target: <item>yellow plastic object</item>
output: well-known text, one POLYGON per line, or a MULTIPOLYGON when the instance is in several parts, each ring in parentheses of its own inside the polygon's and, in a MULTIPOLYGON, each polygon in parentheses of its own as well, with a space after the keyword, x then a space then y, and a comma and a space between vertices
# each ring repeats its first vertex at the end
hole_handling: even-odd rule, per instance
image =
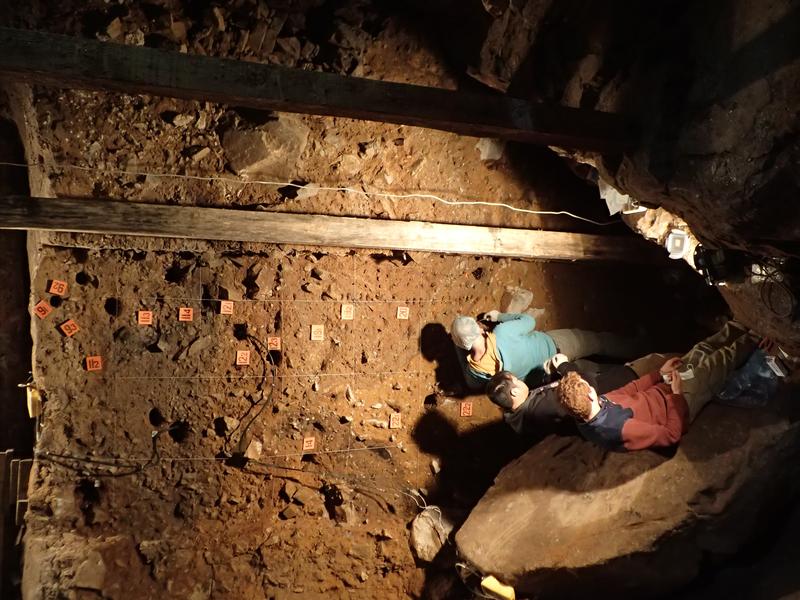
POLYGON ((481 587, 484 592, 499 600, 515 600, 516 596, 513 587, 501 583, 493 576, 486 576, 481 582, 481 587))
POLYGON ((35 418, 41 415, 42 409, 42 401, 40 393, 37 389, 30 386, 26 386, 27 400, 27 406, 30 418, 35 418))

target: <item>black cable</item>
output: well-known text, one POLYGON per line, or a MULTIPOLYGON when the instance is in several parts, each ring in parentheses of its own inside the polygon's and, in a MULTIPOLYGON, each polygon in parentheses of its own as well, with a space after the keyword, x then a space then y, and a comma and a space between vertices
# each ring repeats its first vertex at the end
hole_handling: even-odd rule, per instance
POLYGON ((249 408, 239 417, 239 422, 233 430, 226 435, 225 454, 242 454, 247 450, 243 446, 248 432, 253 423, 263 412, 266 407, 272 406, 277 375, 277 366, 272 359, 268 349, 263 342, 254 336, 247 334, 245 338, 253 342, 262 364, 262 375, 257 388, 261 396, 256 402, 252 402, 249 408), (235 452, 231 452, 229 448, 230 438, 241 428, 235 452), (265 402, 264 388, 270 369, 272 377, 269 394, 265 402), (249 420, 242 429, 242 422, 256 406, 261 406, 258 410, 249 420), (266 360, 263 354, 266 353, 266 360))
POLYGON ((34 453, 34 458, 48 462, 79 473, 87 477, 96 478, 110 477, 110 478, 130 476, 139 473, 156 464, 160 458, 158 447, 158 439, 160 435, 173 429, 176 425, 169 426, 152 432, 151 439, 151 453, 146 462, 129 463, 83 457, 72 455, 40 451, 34 453), (119 472, 101 472, 97 471, 91 472, 86 468, 71 463, 77 463, 81 465, 90 465, 94 468, 105 468, 126 469, 119 472))
POLYGON ((776 265, 765 259, 751 255, 754 264, 758 265, 760 269, 760 275, 763 279, 759 287, 759 292, 760 298, 765 307, 777 317, 782 319, 789 318, 793 318, 797 307, 797 299, 795 294, 789 285, 785 282, 786 276, 780 266, 776 265), (785 295, 788 301, 788 307, 782 311, 776 307, 776 300, 775 296, 776 290, 781 290, 785 295))
MULTIPOLYGON (((151 440, 151 454, 145 462, 134 463, 97 459, 68 454, 55 453, 44 451, 35 452, 34 458, 48 462, 91 478, 116 477, 123 477, 137 474, 152 466, 161 459, 158 448, 158 439, 161 434, 177 428, 178 424, 173 424, 167 427, 152 432, 151 440), (117 472, 97 471, 101 469, 124 469, 117 472)), ((261 397, 249 407, 241 417, 236 427, 226 438, 226 454, 232 454, 227 447, 231 436, 241 427, 241 423, 255 407, 260 405, 259 410, 253 415, 242 429, 237 446, 237 453, 242 454, 246 449, 242 447, 246 436, 250 428, 266 407, 271 405, 274 394, 277 367, 263 343, 252 335, 246 337, 254 342, 259 356, 262 362, 262 376, 258 386, 261 397), (265 403, 264 388, 270 369, 273 377, 271 382, 269 395, 265 403)))

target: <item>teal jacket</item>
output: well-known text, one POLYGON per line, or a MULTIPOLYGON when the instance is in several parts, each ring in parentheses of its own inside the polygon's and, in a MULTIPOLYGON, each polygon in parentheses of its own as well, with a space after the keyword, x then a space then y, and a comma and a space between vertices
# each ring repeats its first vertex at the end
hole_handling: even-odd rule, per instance
MULTIPOLYGON (((543 375, 543 363, 557 353, 557 349, 553 339, 546 333, 535 330, 536 322, 532 315, 518 313, 501 313, 498 317, 498 323, 493 332, 496 337, 497 347, 502 363, 503 370, 510 371, 521 380, 529 380, 530 375, 536 377, 543 375)), ((467 351, 457 348, 467 384, 471 389, 483 389, 492 377, 472 369, 467 361, 467 351)))

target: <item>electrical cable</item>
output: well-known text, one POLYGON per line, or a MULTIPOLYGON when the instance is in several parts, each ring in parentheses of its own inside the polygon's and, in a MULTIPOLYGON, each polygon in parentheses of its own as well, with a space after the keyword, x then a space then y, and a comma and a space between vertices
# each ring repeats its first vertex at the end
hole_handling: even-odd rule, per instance
POLYGON ((256 352, 261 360, 263 369, 261 379, 258 385, 258 390, 261 394, 261 398, 250 406, 240 418, 237 425, 226 438, 226 449, 230 438, 241 426, 242 422, 253 409, 260 404, 260 408, 250 419, 247 424, 242 430, 239 436, 236 453, 243 454, 247 448, 243 448, 247 433, 254 422, 263 412, 266 407, 273 404, 274 393, 277 376, 277 366, 272 359, 272 357, 268 350, 259 339, 254 336, 247 334, 246 338, 255 344, 256 352), (264 393, 264 387, 268 374, 268 363, 272 372, 272 380, 270 386, 269 395, 265 402, 264 393), (263 352, 266 352, 266 360, 263 353, 263 352))
MULTIPOLYGON (((598 221, 566 211, 535 210, 517 207, 503 202, 494 202, 479 200, 452 200, 427 192, 397 193, 382 191, 367 191, 345 186, 324 186, 311 183, 298 184, 291 181, 243 180, 230 177, 205 176, 120 169, 103 169, 67 163, 54 163, 54 167, 58 168, 110 174, 175 178, 209 182, 222 182, 238 185, 260 185, 274 187, 290 187, 301 189, 311 186, 314 191, 325 191, 355 194, 368 198, 373 197, 402 200, 407 199, 417 199, 430 200, 451 206, 481 206, 506 209, 517 213, 537 215, 566 216, 599 226, 607 226, 621 223, 618 219, 606 221, 598 221)), ((27 168, 35 167, 45 169, 44 165, 33 163, 19 163, 0 161, 0 166, 27 168)))
POLYGON ((34 451, 34 458, 38 460, 45 460, 51 463, 95 479, 106 477, 112 478, 130 476, 141 472, 157 463, 160 459, 158 448, 158 439, 160 435, 178 427, 174 424, 152 432, 151 439, 151 453, 146 462, 141 462, 129 464, 114 461, 43 451, 34 451), (125 469, 121 471, 91 472, 85 468, 71 463, 78 463, 78 465, 90 465, 94 468, 125 469))
POLYGON ((786 276, 780 266, 775 264, 771 261, 754 255, 750 255, 753 263, 759 266, 760 273, 759 274, 763 279, 759 287, 759 292, 760 298, 765 307, 777 317, 781 319, 793 318, 797 308, 797 298, 791 287, 786 282, 786 276), (784 293, 787 300, 788 307, 783 311, 777 309, 775 296, 776 290, 780 290, 784 293))
MULTIPOLYGON (((158 450, 157 439, 164 433, 177 427, 173 425, 154 431, 151 438, 152 448, 150 456, 145 459, 118 459, 114 457, 96 458, 40 451, 34 453, 34 459, 56 465, 93 479, 126 477, 140 473, 162 461, 202 460, 218 462, 223 462, 231 457, 162 458, 158 450), (117 471, 97 471, 101 469, 117 469, 117 471)), ((295 472, 326 479, 338 480, 352 487, 354 491, 365 494, 367 489, 377 492, 382 496, 388 493, 405 496, 412 499, 418 509, 435 508, 441 518, 441 510, 437 507, 429 507, 422 496, 414 490, 407 490, 390 486, 385 486, 388 490, 377 486, 364 483, 356 475, 339 473, 323 468, 321 473, 311 472, 306 469, 252 459, 247 461, 248 467, 257 466, 273 470, 272 472, 264 473, 248 468, 240 469, 244 472, 257 475, 267 475, 282 478, 289 477, 273 471, 278 470, 295 472)), ((353 452, 389 448, 393 446, 353 448, 336 452, 353 452)), ((251 417, 240 438, 240 445, 248 428, 261 412, 251 417)), ((324 454, 324 452, 316 452, 312 454, 324 454)), ((262 408, 269 406, 268 401, 262 408)))
POLYGON ((455 565, 459 577, 464 585, 475 595, 482 598, 486 598, 490 600, 495 600, 494 596, 485 595, 482 591, 477 590, 467 583, 466 579, 462 574, 461 570, 466 570, 471 574, 481 579, 482 575, 467 564, 463 562, 456 562, 455 565))

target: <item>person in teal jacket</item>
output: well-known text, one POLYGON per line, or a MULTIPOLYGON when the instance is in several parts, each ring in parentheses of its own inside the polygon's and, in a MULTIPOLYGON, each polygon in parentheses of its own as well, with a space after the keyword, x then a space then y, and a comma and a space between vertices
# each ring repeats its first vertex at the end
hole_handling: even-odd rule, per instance
POLYGON ((561 329, 544 332, 536 330, 536 320, 532 315, 521 313, 501 313, 495 310, 485 314, 484 320, 497 323, 491 333, 472 317, 459 316, 454 320, 451 329, 451 336, 456 347, 468 387, 472 389, 484 389, 492 376, 503 370, 511 372, 520 379, 536 385, 544 374, 545 363, 557 353, 565 354, 571 361, 592 355, 600 355, 617 359, 628 359, 637 355, 639 349, 634 342, 616 334, 575 329, 561 329))

